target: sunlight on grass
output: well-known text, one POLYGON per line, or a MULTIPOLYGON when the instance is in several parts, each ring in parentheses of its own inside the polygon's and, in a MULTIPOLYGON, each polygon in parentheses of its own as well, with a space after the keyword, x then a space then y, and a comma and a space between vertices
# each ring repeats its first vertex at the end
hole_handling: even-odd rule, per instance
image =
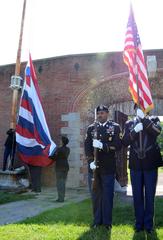
POLYGON ((90 200, 86 200, 80 203, 75 204, 71 204, 57 209, 52 209, 45 212, 35 217, 31 218, 19 223, 3 226, 0 227, 0 239, 3 240, 70 240, 135 240, 141 240, 150 239, 163 240, 163 198, 157 198, 156 203, 156 232, 152 236, 147 238, 145 232, 135 234, 133 228, 134 220, 133 209, 131 200, 125 201, 125 198, 120 196, 116 193, 115 199, 113 215, 113 226, 111 232, 102 227, 96 230, 92 229, 89 227, 92 221, 92 208, 90 200))
POLYGON ((163 167, 159 167, 161 168, 158 168, 158 173, 163 173, 163 167))

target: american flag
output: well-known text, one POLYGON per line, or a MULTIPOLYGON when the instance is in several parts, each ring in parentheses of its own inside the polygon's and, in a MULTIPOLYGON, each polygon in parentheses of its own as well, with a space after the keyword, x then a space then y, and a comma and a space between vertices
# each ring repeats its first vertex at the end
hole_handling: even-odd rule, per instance
POLYGON ((127 65, 129 70, 129 90, 135 103, 140 106, 140 107, 144 112, 148 112, 152 109, 154 108, 154 107, 151 94, 150 87, 148 80, 146 66, 144 58, 139 35, 136 23, 134 18, 134 14, 131 5, 130 12, 125 39, 125 44, 123 56, 124 61, 127 65))
POLYGON ((52 141, 47 124, 42 106, 38 83, 35 72, 31 57, 29 57, 29 61, 25 70, 25 80, 21 98, 17 125, 16 128, 16 136, 17 148, 20 159, 26 163, 35 166, 47 166, 51 164, 52 160, 47 157, 53 154, 56 149, 56 144, 52 141))

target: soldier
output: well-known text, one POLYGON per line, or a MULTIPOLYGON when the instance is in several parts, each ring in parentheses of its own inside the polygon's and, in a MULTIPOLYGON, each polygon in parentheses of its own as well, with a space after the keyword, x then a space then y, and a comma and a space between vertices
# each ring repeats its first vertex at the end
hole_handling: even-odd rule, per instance
POLYGON ((151 233, 153 229, 154 205, 154 201, 156 188, 158 171, 158 167, 162 165, 162 160, 159 147, 156 141, 157 137, 161 131, 160 122, 158 117, 145 116, 142 110, 138 108, 137 111, 137 115, 135 119, 127 122, 126 121, 124 134, 122 139, 122 143, 126 146, 130 145, 130 149, 129 164, 131 180, 133 195, 135 215, 136 222, 135 223, 135 231, 137 232, 141 231, 145 229, 149 233, 151 233), (142 135, 142 149, 141 151, 140 144, 140 131, 142 135))
POLYGON ((93 124, 88 127, 87 133, 85 141, 85 152, 88 162, 88 179, 89 187, 91 191, 92 199, 93 207, 94 221, 92 227, 95 228, 103 224, 109 231, 112 225, 112 212, 113 204, 114 186, 116 167, 116 162, 115 155, 117 150, 120 150, 121 146, 121 138, 120 140, 121 135, 120 126, 116 123, 112 121, 108 120, 108 108, 102 105, 97 107, 97 114, 98 122, 93 124), (96 171, 96 191, 91 190, 92 184, 91 180, 93 175, 92 170, 96 171), (98 149, 97 150, 97 161, 95 165, 94 158, 94 148, 98 149), (97 124, 97 139, 94 139, 95 129, 95 124, 97 124))

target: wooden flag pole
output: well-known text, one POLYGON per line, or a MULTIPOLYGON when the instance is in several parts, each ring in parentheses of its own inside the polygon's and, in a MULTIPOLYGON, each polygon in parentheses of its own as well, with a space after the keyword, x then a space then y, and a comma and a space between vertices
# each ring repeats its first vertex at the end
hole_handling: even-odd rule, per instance
POLYGON ((11 88, 13 89, 12 106, 11 113, 11 117, 10 128, 15 129, 16 127, 16 114, 18 98, 18 93, 21 86, 20 81, 21 83, 21 78, 19 77, 20 73, 21 59, 21 51, 23 35, 23 31, 25 15, 26 4, 26 0, 24 0, 23 7, 22 17, 21 21, 21 25, 20 32, 19 41, 17 53, 17 56, 15 70, 15 76, 12 76, 11 81, 11 88))

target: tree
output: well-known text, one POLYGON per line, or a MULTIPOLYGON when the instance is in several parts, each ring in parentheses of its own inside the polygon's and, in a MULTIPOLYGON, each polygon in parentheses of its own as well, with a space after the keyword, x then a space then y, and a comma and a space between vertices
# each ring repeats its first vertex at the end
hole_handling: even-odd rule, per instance
POLYGON ((158 137, 157 142, 158 142, 161 149, 161 153, 163 157, 163 122, 161 122, 161 125, 162 129, 161 133, 158 137))

